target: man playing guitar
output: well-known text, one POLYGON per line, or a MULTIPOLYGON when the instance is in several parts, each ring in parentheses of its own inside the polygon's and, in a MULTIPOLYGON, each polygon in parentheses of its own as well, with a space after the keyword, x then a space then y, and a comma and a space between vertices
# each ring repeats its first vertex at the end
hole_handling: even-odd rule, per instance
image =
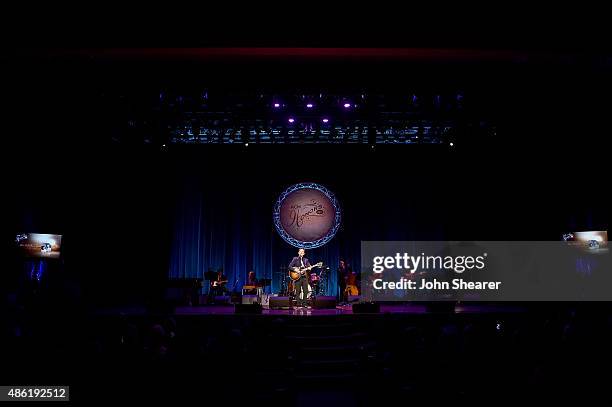
POLYGON ((227 277, 224 274, 222 269, 217 270, 217 275, 216 280, 211 281, 211 293, 214 295, 223 295, 226 290, 226 284, 228 281, 227 277))
POLYGON ((309 261, 305 256, 305 250, 301 247, 298 251, 298 256, 293 258, 288 266, 291 274, 295 275, 297 279, 294 279, 294 285, 296 292, 297 307, 302 307, 310 308, 307 304, 308 287, 309 275, 308 271, 314 267, 320 266, 319 264, 312 266, 309 261))

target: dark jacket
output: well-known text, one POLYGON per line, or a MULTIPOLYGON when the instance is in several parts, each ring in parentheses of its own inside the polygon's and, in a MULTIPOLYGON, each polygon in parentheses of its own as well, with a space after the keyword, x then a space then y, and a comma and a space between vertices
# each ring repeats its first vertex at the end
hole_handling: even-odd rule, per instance
MULTIPOLYGON (((295 267, 300 267, 301 265, 300 259, 299 256, 297 256, 293 258, 289 264, 288 268, 291 269, 295 267)), ((309 267, 311 265, 308 259, 304 256, 302 259, 305 267, 309 267)), ((306 277, 309 278, 309 274, 310 273, 306 272, 306 277)))

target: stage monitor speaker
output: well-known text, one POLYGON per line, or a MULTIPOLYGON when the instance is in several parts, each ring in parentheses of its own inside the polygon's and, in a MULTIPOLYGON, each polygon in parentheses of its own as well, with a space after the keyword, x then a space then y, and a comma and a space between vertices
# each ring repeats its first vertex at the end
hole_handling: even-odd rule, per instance
POLYGON ((317 296, 314 301, 313 304, 313 308, 318 309, 331 309, 336 308, 337 303, 336 298, 337 297, 331 296, 317 296))
POLYGON ((270 297, 269 298, 269 308, 272 309, 289 309, 291 304, 290 303, 290 298, 287 296, 272 296, 270 297))
POLYGON ((234 304, 234 312, 237 314, 261 314, 262 312, 262 307, 260 304, 256 303, 252 303, 250 304, 234 304))
POLYGON ((379 313, 380 311, 380 304, 378 303, 373 303, 367 302, 369 303, 356 303, 352 305, 352 309, 353 313, 379 313))

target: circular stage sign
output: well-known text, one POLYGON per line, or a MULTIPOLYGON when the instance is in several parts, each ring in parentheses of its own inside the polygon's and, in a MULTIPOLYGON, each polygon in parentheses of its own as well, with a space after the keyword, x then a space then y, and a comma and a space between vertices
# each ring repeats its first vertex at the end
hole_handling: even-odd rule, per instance
POLYGON ((339 205, 334 195, 327 188, 315 183, 300 183, 287 188, 280 196, 275 204, 273 217, 275 226, 279 234, 286 242, 296 247, 305 248, 315 248, 323 245, 333 238, 339 228, 341 215, 339 205))

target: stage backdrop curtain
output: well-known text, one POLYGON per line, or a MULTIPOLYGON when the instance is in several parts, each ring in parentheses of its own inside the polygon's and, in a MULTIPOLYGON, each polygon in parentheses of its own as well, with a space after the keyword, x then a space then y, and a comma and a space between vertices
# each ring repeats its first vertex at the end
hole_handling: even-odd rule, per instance
MULTIPOLYGON (((227 276, 229 289, 240 291, 246 280, 250 270, 254 270, 258 278, 267 278, 272 280, 271 292, 276 293, 281 289, 281 280, 287 276, 287 266, 292 257, 296 255, 297 248, 290 246, 279 237, 273 225, 272 213, 275 200, 282 189, 271 187, 256 188, 252 185, 236 184, 227 176, 222 183, 207 180, 196 175, 182 180, 177 190, 177 199, 174 210, 174 224, 170 260, 169 277, 173 279, 182 278, 203 278, 206 271, 222 268, 227 276)), ((340 246, 338 236, 325 246, 309 251, 307 255, 313 262, 323 261, 328 270, 328 286, 325 294, 337 295, 337 278, 336 271, 340 256, 340 246)), ((351 256, 359 256, 359 241, 353 245, 351 256)))

